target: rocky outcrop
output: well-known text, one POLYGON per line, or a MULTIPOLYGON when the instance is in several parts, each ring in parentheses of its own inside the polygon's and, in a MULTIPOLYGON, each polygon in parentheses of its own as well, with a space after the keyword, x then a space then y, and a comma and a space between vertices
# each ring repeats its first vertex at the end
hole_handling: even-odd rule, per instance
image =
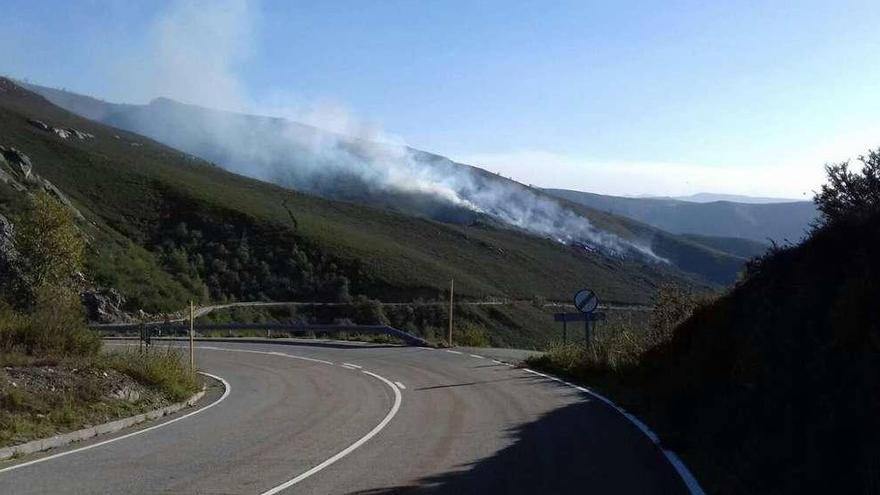
POLYGON ((27 121, 33 126, 45 132, 53 133, 62 139, 67 139, 71 137, 74 137, 80 140, 92 139, 95 135, 72 128, 54 127, 38 120, 30 119, 27 121))
POLYGON ((32 166, 30 159, 23 153, 15 148, 0 146, 0 155, 3 159, 3 163, 9 171, 20 180, 27 183, 31 180, 32 166))
POLYGON ((35 173, 30 158, 18 149, 0 145, 0 180, 10 185, 16 190, 24 192, 36 189, 41 190, 53 196, 70 209, 79 220, 84 220, 85 218, 60 189, 48 180, 35 173))
POLYGON ((81 294, 81 299, 89 321, 100 323, 124 323, 132 321, 130 316, 121 309, 125 303, 125 297, 115 289, 111 288, 96 288, 84 290, 81 294))

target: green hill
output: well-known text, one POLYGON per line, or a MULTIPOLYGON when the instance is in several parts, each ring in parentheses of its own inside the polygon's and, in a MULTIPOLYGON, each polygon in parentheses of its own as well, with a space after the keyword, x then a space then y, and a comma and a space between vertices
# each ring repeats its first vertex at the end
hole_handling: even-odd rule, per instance
MULTIPOLYGON (((34 171, 60 189, 89 222, 84 227, 92 238, 89 262, 90 275, 100 284, 119 288, 128 296, 130 309, 141 307, 149 311, 178 309, 189 296, 201 300, 339 300, 358 293, 385 300, 436 299, 454 277, 459 297, 567 300, 575 289, 589 284, 608 302, 649 304, 657 286, 667 282, 703 285, 667 265, 614 258, 481 222, 465 225, 443 223, 349 202, 329 201, 237 175, 135 134, 102 125, 65 111, 7 80, 0 80, 0 145, 17 148, 31 159, 34 171), (64 138, 33 123, 38 120, 52 128, 71 128, 95 136, 87 139, 64 138)), ((22 200, 20 193, 0 181, 0 210, 13 217, 22 200)), ((541 341, 544 329, 529 327, 506 340, 510 344, 541 341)))
POLYGON ((647 249, 669 261, 678 269, 695 274, 714 284, 729 284, 735 280, 745 261, 745 257, 597 209, 571 203, 559 209, 558 200, 537 189, 437 155, 413 149, 361 140, 328 132, 288 120, 220 111, 158 98, 146 105, 117 104, 46 87, 28 86, 60 106, 109 125, 141 134, 221 166, 225 169, 331 199, 349 201, 451 224, 466 226, 477 224, 519 228, 550 237, 572 236, 587 247, 602 249, 603 232, 613 232, 624 242, 615 242, 628 250, 627 243, 633 243, 641 249, 647 249), (460 205, 462 201, 471 201, 475 208, 460 205))

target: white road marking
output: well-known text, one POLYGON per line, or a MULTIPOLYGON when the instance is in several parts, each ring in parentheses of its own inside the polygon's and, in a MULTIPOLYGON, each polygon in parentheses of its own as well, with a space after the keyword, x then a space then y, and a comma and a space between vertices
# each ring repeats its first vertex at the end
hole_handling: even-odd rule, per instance
MULTIPOLYGON (((259 495, 273 495, 294 485, 317 473, 346 456, 372 438, 387 426, 399 410, 402 400, 402 395, 399 389, 389 380, 379 375, 366 370, 360 371, 381 381, 392 389, 395 397, 393 406, 380 423, 376 425, 373 429, 350 446, 314 467, 290 480, 266 491, 259 495)), ((328 361, 287 354, 278 353, 274 351, 260 351, 240 349, 227 349, 229 348, 195 346, 200 349, 215 350, 234 352, 242 352, 272 355, 281 355, 292 358, 329 364, 334 364, 328 361)), ((355 366, 360 366, 343 363, 342 367, 355 366)))
POLYGON ((129 438, 169 425, 203 412, 217 405, 226 399, 229 395, 231 391, 231 386, 224 378, 205 372, 199 372, 199 373, 222 382, 226 390, 219 399, 206 406, 168 421, 120 436, 82 447, 26 462, 0 469, 0 473, 6 472, 66 456, 95 448, 129 438))
POLYGON ((461 355, 462 353, 458 351, 450 350, 445 350, 445 352, 453 354, 461 355))
POLYGON ((663 454, 679 475, 692 495, 706 495, 696 479, 684 463, 674 452, 662 448, 660 439, 657 434, 650 429, 647 425, 630 413, 626 411, 608 398, 587 388, 575 385, 553 376, 549 375, 527 368, 523 368, 523 371, 554 381, 575 389, 603 402, 613 408, 639 429, 653 443, 659 447, 663 454))
POLYGON ((395 385, 402 390, 405 390, 406 388, 404 384, 399 381, 394 381, 395 385))
POLYGON ((481 359, 486 359, 483 356, 474 354, 469 354, 469 356, 474 358, 481 359))
POLYGON ((328 467, 349 454, 356 449, 368 441, 385 428, 397 413, 400 407, 402 400, 402 394, 395 384, 383 377, 370 371, 362 370, 363 373, 373 377, 381 381, 390 387, 394 393, 394 403, 391 409, 382 421, 378 424, 369 432, 354 443, 323 462, 305 472, 286 482, 264 492, 259 495, 273 495, 294 485, 302 481, 328 467))
MULTIPOLYGON (((231 352, 238 352, 260 354, 271 355, 306 361, 319 363, 329 365, 333 365, 333 362, 320 359, 306 357, 274 351, 262 351, 239 349, 234 349, 210 346, 194 346, 195 349, 201 349, 222 351, 231 352)), ((179 345, 175 347, 187 347, 185 346, 179 345)))
POLYGON ((504 364, 506 364, 498 360, 493 359, 491 362, 495 364, 500 364, 498 365, 504 364))
POLYGON ((362 366, 357 365, 349 363, 344 362, 342 365, 348 367, 356 369, 362 369, 362 366))
POLYGON ((685 483, 692 495, 705 495, 705 493, 694 476, 679 457, 673 452, 662 448, 663 453, 676 470, 685 483))

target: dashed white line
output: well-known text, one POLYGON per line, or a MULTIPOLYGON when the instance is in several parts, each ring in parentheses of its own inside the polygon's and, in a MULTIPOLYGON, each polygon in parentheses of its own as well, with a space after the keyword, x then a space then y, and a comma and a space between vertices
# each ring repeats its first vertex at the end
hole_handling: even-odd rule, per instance
POLYGON ((156 429, 167 426, 205 411, 217 405, 226 399, 229 395, 231 391, 231 386, 224 378, 205 372, 199 372, 199 373, 219 381, 224 384, 225 390, 219 399, 206 406, 168 421, 120 436, 82 447, 26 462, 0 469, 0 473, 6 472, 81 452, 143 434, 156 429))
POLYGON ((461 355, 462 353, 458 351, 450 350, 446 349, 445 352, 453 354, 461 355))
POLYGON ((343 362, 341 366, 353 368, 354 369, 362 369, 362 366, 361 366, 354 364, 343 362))
POLYGON ((486 359, 483 356, 475 354, 469 354, 469 356, 474 358, 481 359, 486 359))
POLYGON ((405 390, 406 388, 404 384, 399 381, 394 381, 395 385, 402 390, 405 390))

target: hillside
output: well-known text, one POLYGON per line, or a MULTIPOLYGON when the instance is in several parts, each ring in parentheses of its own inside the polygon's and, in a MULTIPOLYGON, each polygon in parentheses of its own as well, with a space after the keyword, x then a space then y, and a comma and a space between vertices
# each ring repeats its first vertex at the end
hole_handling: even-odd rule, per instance
POLYGON ((799 202, 754 204, 725 201, 697 202, 663 198, 631 198, 608 196, 584 192, 558 189, 545 189, 546 192, 560 198, 603 211, 637 220, 672 233, 747 239, 767 244, 771 239, 777 243, 796 242, 802 239, 817 215, 813 202, 799 202))
MULTIPOLYGON (((56 185, 89 222, 84 226, 91 238, 89 273, 99 284, 119 288, 127 296, 130 309, 141 307, 149 311, 178 309, 189 296, 199 300, 338 300, 358 293, 385 300, 435 299, 447 289, 450 277, 456 280, 456 294, 464 298, 567 299, 574 290, 588 283, 608 302, 650 304, 656 287, 669 281, 693 286, 691 279, 663 264, 616 258, 485 223, 448 224, 351 203, 326 200, 237 175, 138 135, 99 124, 67 112, 6 80, 0 80, 0 145, 15 148, 29 157, 34 173, 56 185), (36 120, 53 129, 72 129, 94 136, 86 139, 64 138, 37 125, 36 120)), ((0 212, 14 218, 22 203, 22 194, 0 180, 0 212)), ((532 333, 524 342, 540 342, 542 328, 517 329, 532 333)))
POLYGON ((435 154, 335 134, 288 120, 218 111, 159 98, 146 105, 121 105, 45 87, 29 86, 60 106, 110 125, 144 135, 220 166, 231 171, 330 199, 349 201, 460 226, 485 225, 519 229, 543 237, 555 238, 613 255, 669 260, 678 269, 695 274, 707 281, 722 285, 732 283, 745 262, 745 257, 593 208, 568 204, 560 209, 557 200, 542 191, 435 154))
POLYGON ((691 454, 685 458, 708 483, 711 493, 802 493, 820 491, 843 493, 876 493, 880 484, 876 422, 880 409, 877 391, 880 381, 880 315, 876 301, 880 293, 880 262, 875 252, 880 239, 880 215, 876 211, 870 218, 824 227, 799 246, 772 252, 752 267, 749 278, 729 294, 698 312, 678 329, 672 341, 652 352, 624 382, 645 392, 648 409, 678 451, 691 454))
POLYGON ((880 493, 880 437, 875 426, 880 409, 880 313, 876 301, 880 293, 880 261, 875 252, 880 239, 880 149, 860 157, 861 171, 847 163, 826 166, 828 181, 814 199, 821 217, 802 244, 774 248, 750 262, 742 278, 732 290, 714 299, 674 289, 660 292, 655 310, 646 321, 600 328, 590 345, 555 345, 545 354, 530 359, 529 366, 566 376, 603 391, 654 427, 664 447, 679 452, 707 493, 727 494, 868 493, 880 493))

